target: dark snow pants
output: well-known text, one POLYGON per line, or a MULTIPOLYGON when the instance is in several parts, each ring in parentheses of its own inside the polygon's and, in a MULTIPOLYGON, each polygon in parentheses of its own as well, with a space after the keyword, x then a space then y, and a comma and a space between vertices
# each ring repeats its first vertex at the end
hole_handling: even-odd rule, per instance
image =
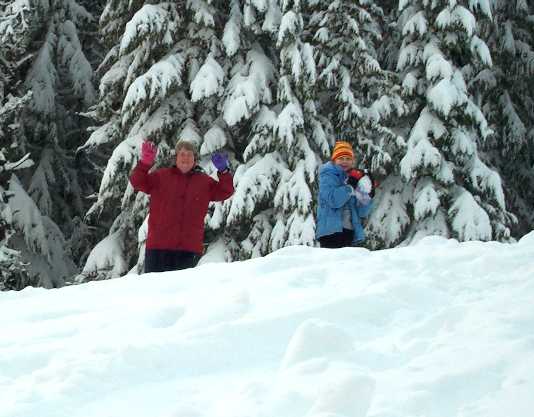
POLYGON ((334 233, 330 235, 322 236, 319 240, 320 246, 323 248, 337 248, 350 247, 352 246, 352 242, 354 235, 354 230, 344 229, 340 232, 334 233))
POLYGON ((199 260, 199 255, 195 253, 186 251, 174 250, 146 249, 145 252, 145 273, 152 272, 160 272, 186 269, 195 267, 199 260))

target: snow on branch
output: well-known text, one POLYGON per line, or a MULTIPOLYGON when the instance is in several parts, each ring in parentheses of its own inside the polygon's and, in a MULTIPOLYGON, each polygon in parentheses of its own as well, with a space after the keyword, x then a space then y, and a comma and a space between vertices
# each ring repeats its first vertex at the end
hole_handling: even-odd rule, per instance
POLYGON ((168 13, 165 9, 158 5, 147 4, 142 7, 132 18, 127 24, 120 45, 120 55, 124 55, 130 52, 139 45, 147 41, 147 39, 155 40, 157 39, 161 40, 165 39, 165 33, 168 29, 168 22, 173 20, 169 18, 168 13))
POLYGON ((247 2, 248 2, 254 6, 258 11, 263 13, 264 12, 267 10, 269 4, 269 0, 247 0, 247 2))
POLYGON ((479 159, 477 154, 470 173, 469 179, 472 185, 479 191, 491 196, 497 203, 501 209, 505 210, 505 199, 500 175, 495 171, 491 170, 486 164, 479 159))
POLYGON ((453 74, 453 70, 452 66, 449 61, 445 59, 441 53, 436 53, 431 55, 427 60, 426 58, 426 64, 425 68, 426 72, 426 79, 432 82, 438 79, 447 79, 451 78, 453 74))
POLYGON ((367 226, 369 238, 383 242, 386 246, 390 246, 399 242, 404 232, 410 223, 410 219, 405 201, 403 197, 402 190, 410 187, 405 185, 401 177, 392 175, 388 177, 380 186, 380 192, 374 197, 374 207, 369 218, 367 226))
POLYGON ((451 13, 451 20, 456 24, 462 25, 464 29, 468 36, 472 36, 476 31, 476 19, 474 15, 470 11, 464 7, 457 4, 453 9, 451 13))
POLYGON ((315 221, 313 215, 310 213, 304 215, 297 211, 295 211, 290 215, 286 224, 286 227, 288 227, 287 238, 285 245, 300 245, 313 246, 316 244, 315 233, 315 221))
POLYGON ((226 23, 223 34, 222 41, 226 51, 226 54, 231 57, 237 52, 240 46, 241 30, 241 26, 242 16, 238 1, 233 0, 230 13, 230 17, 226 23))
POLYGON ((121 166, 128 165, 132 165, 138 153, 138 149, 128 141, 125 140, 116 147, 111 156, 104 172, 99 191, 99 200, 104 200, 111 197, 112 192, 110 191, 112 188, 114 183, 120 180, 120 178, 126 176, 130 169, 124 170, 121 166))
POLYGON ((421 113, 416 123, 412 129, 408 142, 408 147, 406 155, 401 159, 401 174, 407 180, 413 179, 418 169, 427 168, 433 169, 439 167, 442 159, 439 150, 430 143, 430 138, 438 139, 444 135, 447 131, 442 121, 425 108, 421 113))
POLYGON ((292 102, 287 104, 278 116, 275 131, 276 135, 282 140, 285 149, 289 149, 294 144, 297 131, 304 127, 304 118, 302 110, 298 102, 293 104, 292 102))
POLYGON ((277 183, 277 179, 284 168, 280 163, 278 158, 273 154, 269 154, 255 158, 246 164, 240 166, 234 175, 235 192, 231 200, 231 204, 227 219, 227 225, 238 225, 245 219, 250 219, 256 209, 273 200, 274 194, 273 185, 277 183))
POLYGON ((421 36, 427 33, 428 27, 428 22, 425 16, 424 11, 419 11, 408 19, 403 28, 402 34, 405 36, 409 34, 413 34, 417 33, 421 36))
POLYGON ((454 107, 460 106, 467 102, 468 99, 464 92, 459 90, 453 82, 449 79, 443 79, 427 91, 427 99, 433 110, 437 111, 440 114, 447 118, 454 107))
POLYGON ((416 221, 420 221, 426 217, 435 215, 441 204, 439 194, 435 187, 435 183, 429 178, 427 177, 419 180, 415 191, 414 212, 414 217, 416 221))
POLYGON ((400 51, 398 60, 397 65, 397 70, 401 71, 409 67, 414 67, 418 66, 421 62, 422 58, 422 52, 418 44, 414 43, 410 43, 403 46, 400 51))
POLYGON ((77 95, 83 99, 85 105, 89 106, 93 104, 96 98, 96 93, 93 84, 93 70, 82 49, 82 46, 77 34, 77 29, 71 21, 66 21, 61 27, 61 29, 58 40, 58 51, 60 55, 61 62, 64 67, 68 68, 70 77, 72 81, 74 89, 77 95))
MULTIPOLYGON (((122 94, 124 82, 128 76, 132 62, 134 61, 135 55, 132 53, 120 57, 102 77, 100 81, 99 90, 99 97, 105 97, 109 94, 118 91, 122 94)), ((111 50, 107 57, 111 60, 116 59, 111 50)))
POLYGON ((274 206, 279 209, 280 212, 288 213, 294 211, 304 215, 311 212, 313 198, 307 180, 307 167, 305 161, 298 161, 295 167, 292 171, 287 173, 286 178, 281 180, 274 199, 274 206))
POLYGON ((470 44, 471 51, 474 55, 478 57, 483 64, 489 67, 493 65, 490 51, 486 43, 477 36, 476 35, 472 37, 470 44))
POLYGON ((275 34, 279 29, 282 17, 282 13, 278 4, 278 0, 268 0, 268 6, 267 10, 265 14, 264 21, 262 26, 262 30, 268 33, 275 34))
POLYGON ((12 197, 8 201, 10 209, 13 214, 13 222, 16 229, 20 230, 24 237, 26 243, 31 250, 41 254, 49 260, 49 246, 48 248, 46 229, 40 211, 34 202, 21 185, 17 177, 13 175, 9 183, 9 189, 12 193, 12 197))
MULTIPOLYGON (((491 19, 492 19, 491 3, 489 2, 492 0, 469 0, 469 9, 476 13, 478 9, 479 10, 487 17, 491 19)), ((519 8, 520 3, 521 5, 522 0, 517 0, 518 10, 519 8)), ((524 7, 526 11, 526 4, 524 7)), ((506 1, 512 1, 510 0, 503 0, 506 1)))
POLYGON ((121 132, 119 124, 116 118, 112 118, 111 120, 93 131, 86 143, 77 149, 77 152, 81 151, 87 148, 91 149, 102 145, 107 143, 111 143, 115 141, 119 137, 121 132))
POLYGON ((216 60, 209 54, 205 61, 197 73, 190 86, 191 98, 193 102, 196 102, 209 97, 215 94, 219 95, 222 94, 223 88, 224 72, 222 68, 216 60))
POLYGON ((128 271, 128 266, 124 252, 124 237, 121 232, 116 232, 107 236, 97 244, 91 252, 89 256, 82 272, 76 279, 79 282, 84 282, 89 276, 92 279, 107 279, 121 276, 128 271))
POLYGON ((243 153, 243 157, 245 162, 249 161, 253 156, 259 153, 262 154, 266 154, 272 151, 271 147, 272 141, 270 140, 273 135, 274 129, 276 125, 277 117, 276 113, 266 106, 262 106, 253 120, 249 142, 243 153))
POLYGON ((197 24, 202 25, 207 27, 211 27, 215 26, 215 21, 214 17, 215 11, 214 7, 211 4, 211 0, 206 1, 202 0, 187 0, 187 7, 194 12, 194 20, 197 24))
POLYGON ((39 51, 37 56, 28 75, 26 83, 30 85, 30 88, 33 92, 33 98, 32 107, 38 112, 47 115, 55 114, 56 106, 56 84, 58 80, 58 74, 57 69, 54 63, 55 48, 57 41, 56 35, 48 31, 43 45, 39 51))
POLYGON ((229 140, 225 132, 221 127, 215 124, 206 132, 200 151, 200 155, 202 156, 211 154, 225 147, 229 140))
POLYGON ((302 16, 290 10, 283 15, 280 25, 277 42, 277 47, 281 48, 284 44, 289 42, 293 39, 295 39, 302 29, 303 25, 302 16))
POLYGON ((248 74, 237 73, 231 80, 227 88, 229 92, 223 104, 223 116, 226 123, 231 127, 244 119, 249 119, 252 115, 258 111, 261 104, 269 104, 273 101, 270 86, 274 81, 274 74, 275 70, 271 60, 267 58, 261 49, 257 48, 250 51, 247 55, 247 64, 248 74))
POLYGON ((121 109, 122 117, 122 125, 126 126, 145 109, 152 109, 158 106, 165 98, 176 90, 182 83, 182 74, 184 67, 184 60, 182 56, 178 54, 174 54, 166 57, 152 66, 146 73, 136 79, 129 87, 121 109))
POLYGON ((492 235, 492 229, 489 217, 485 210, 480 206, 472 195, 461 187, 458 187, 451 207, 448 211, 448 215, 451 220, 452 229, 460 241, 467 241, 478 240, 487 241, 491 239, 492 235))

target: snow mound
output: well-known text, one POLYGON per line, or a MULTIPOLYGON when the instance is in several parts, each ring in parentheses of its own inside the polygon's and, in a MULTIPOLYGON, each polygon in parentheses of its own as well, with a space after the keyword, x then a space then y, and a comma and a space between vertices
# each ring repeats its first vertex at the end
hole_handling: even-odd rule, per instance
POLYGON ((231 264, 206 263, 192 270, 128 277, 52 290, 28 288, 21 292, 0 293, 0 417, 146 417, 395 417, 418 416, 447 417, 530 417, 534 406, 534 307, 534 232, 513 244, 470 242, 465 243, 428 236, 413 246, 374 252, 359 248, 331 250, 298 246, 285 248, 265 257, 231 264))

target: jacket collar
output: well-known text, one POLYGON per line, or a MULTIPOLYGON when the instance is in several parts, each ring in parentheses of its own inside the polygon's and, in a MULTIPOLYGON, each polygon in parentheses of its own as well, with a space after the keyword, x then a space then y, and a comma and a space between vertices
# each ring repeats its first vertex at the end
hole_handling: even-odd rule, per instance
POLYGON ((338 165, 337 165, 331 161, 330 161, 326 163, 321 167, 321 172, 325 172, 334 174, 334 175, 343 177, 347 175, 345 171, 338 165))
POLYGON ((204 173, 204 171, 199 165, 195 165, 191 170, 184 174, 175 166, 171 167, 171 172, 172 172, 177 175, 191 176, 192 175, 199 173, 204 173))

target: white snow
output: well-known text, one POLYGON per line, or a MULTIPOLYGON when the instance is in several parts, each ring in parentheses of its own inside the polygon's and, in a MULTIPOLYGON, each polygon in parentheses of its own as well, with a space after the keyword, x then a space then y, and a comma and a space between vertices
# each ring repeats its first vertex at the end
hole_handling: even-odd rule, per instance
POLYGON ((268 154, 261 158, 257 157, 247 163, 238 167, 234 176, 234 183, 235 191, 231 200, 229 201, 230 207, 226 222, 227 224, 237 226, 247 219, 250 219, 256 206, 261 203, 266 204, 272 201, 274 192, 272 187, 273 179, 280 175, 281 169, 278 162, 273 154, 268 154))
POLYGON ((493 63, 492 62, 491 54, 487 45, 482 39, 475 35, 471 40, 471 49, 474 54, 477 54, 481 62, 486 66, 491 67, 493 63))
POLYGON ((531 303, 534 296, 534 231, 515 244, 460 242, 429 236, 413 246, 374 252, 359 248, 331 250, 298 246, 285 248, 263 258, 233 263, 205 263, 192 270, 135 276, 52 290, 27 288, 20 292, 0 293, 0 417, 108 417, 117 416, 140 417, 398 417, 404 416, 529 417, 534 407, 534 310, 531 303))
POLYGON ((53 63, 55 36, 52 32, 48 32, 44 39, 44 43, 39 51, 34 63, 31 68, 26 79, 26 83, 33 93, 33 109, 43 114, 49 115, 54 113, 56 104, 54 86, 56 82, 58 75, 57 71, 53 63))
POLYGON ((304 126, 304 116, 301 108, 298 102, 290 102, 283 109, 278 116, 275 130, 276 134, 284 143, 287 149, 294 145, 296 138, 295 132, 304 126))
POLYGON ((425 15, 424 11, 420 11, 410 17, 404 26, 402 32, 403 35, 418 33, 422 36, 427 33, 428 26, 428 22, 425 15))
POLYGON ((191 83, 190 88, 192 102, 196 102, 204 98, 208 98, 214 94, 220 94, 223 88, 222 84, 224 79, 224 71, 216 60, 210 55, 209 55, 191 83))
POLYGON ((420 167, 438 167, 441 162, 441 156, 437 148, 435 148, 431 142, 430 137, 440 139, 447 131, 442 121, 433 114, 428 108, 424 108, 421 112, 417 121, 412 129, 408 142, 408 151, 401 161, 401 173, 405 179, 412 179, 416 170, 420 167))
POLYGON ((451 13, 451 17, 454 23, 461 25, 464 29, 468 36, 472 36, 476 31, 476 19, 472 13, 467 9, 460 5, 456 5, 451 13))
POLYGON ((252 113, 258 112, 261 103, 270 104, 272 100, 270 85, 274 80, 274 74, 275 70, 272 63, 259 46, 256 46, 247 53, 246 74, 238 72, 233 76, 228 85, 227 90, 227 96, 223 105, 224 119, 229 126, 232 126, 244 119, 249 119, 252 113))
POLYGON ((48 244, 46 236, 46 228, 43 222, 43 219, 36 204, 26 192, 17 176, 12 175, 8 187, 13 196, 7 201, 13 215, 13 221, 16 229, 22 231, 27 245, 32 251, 48 256, 48 244))
POLYGON ((468 99, 464 92, 456 87, 456 85, 449 79, 443 79, 427 90, 427 99, 434 109, 447 118, 451 112, 455 107, 463 105, 468 99))
POLYGON ((296 14, 292 9, 282 16, 278 34, 277 43, 277 47, 282 47, 286 38, 291 38, 291 36, 301 31, 303 23, 302 18, 299 14, 296 14))
MULTIPOLYGON (((110 276, 116 277, 120 276, 128 271, 128 266, 125 261, 124 252, 124 236, 119 232, 114 232, 107 236, 96 245, 91 252, 87 260, 81 275, 78 279, 93 274, 97 275, 101 270, 109 271, 110 276)), ((143 228, 141 228, 140 233, 142 232, 143 228)))
POLYGON ((215 152, 219 151, 226 146, 229 140, 223 128, 215 124, 206 132, 200 151, 200 155, 204 156, 208 155, 209 156, 215 152))
POLYGON ((163 7, 148 4, 139 9, 132 18, 126 25, 121 41, 120 48, 120 54, 124 55, 134 49, 137 45, 141 44, 146 37, 150 37, 163 32, 166 30, 165 22, 169 20, 167 11, 163 7))
POLYGON ((417 75, 415 71, 411 72, 408 72, 404 78, 402 82, 402 86, 406 93, 406 94, 411 95, 416 91, 417 85, 418 84, 417 75))
POLYGON ((485 210, 479 205, 471 193, 461 187, 457 187, 459 190, 453 201, 454 201, 449 210, 449 216, 453 218, 452 225, 453 232, 462 240, 490 240, 492 235, 492 229, 489 217, 485 210))
POLYGON ((434 215, 441 205, 439 193, 436 190, 432 180, 427 177, 420 180, 417 186, 414 204, 414 219, 418 221, 430 215, 434 215))
POLYGON ((80 146, 76 151, 80 151, 85 149, 99 146, 103 144, 111 142, 115 138, 120 134, 120 129, 116 120, 112 118, 110 121, 95 129, 91 134, 89 138, 84 145, 80 146))
POLYGON ((154 107, 156 103, 160 103, 173 92, 176 88, 182 84, 182 74, 184 67, 184 58, 179 53, 167 56, 153 65, 146 73, 136 78, 134 82, 129 86, 122 107, 122 125, 126 125, 137 116, 144 109, 150 109, 154 107))
POLYGON ((237 1, 233 0, 231 3, 231 10, 229 18, 225 26, 222 41, 225 47, 226 52, 228 56, 233 56, 238 50, 240 46, 241 24, 242 15, 237 1))
POLYGON ((408 67, 414 67, 418 65, 421 61, 421 50, 418 44, 411 43, 403 46, 400 51, 398 60, 397 65, 397 70, 402 71, 408 67))
POLYGON ((58 39, 58 48, 61 54, 61 64, 69 69, 69 74, 74 90, 78 96, 83 98, 85 106, 89 107, 96 99, 96 92, 93 85, 93 71, 89 62, 83 52, 82 46, 78 38, 76 26, 72 21, 68 20, 61 25, 60 33, 58 39))
POLYGON ((444 57, 441 53, 435 53, 430 56, 426 62, 426 79, 430 81, 437 79, 450 79, 453 75, 453 69, 450 63, 444 57))
MULTIPOLYGON (((480 9, 481 12, 486 16, 491 19, 492 19, 492 10, 491 12, 492 7, 490 3, 491 0, 469 0, 469 6, 471 10, 476 10, 480 9)), ((519 12, 519 9, 521 2, 517 0, 517 9, 519 12)))
POLYGON ((268 4, 268 8, 265 14, 265 18, 261 29, 267 32, 273 33, 277 32, 282 18, 282 14, 278 4, 278 0, 269 0, 268 4))

